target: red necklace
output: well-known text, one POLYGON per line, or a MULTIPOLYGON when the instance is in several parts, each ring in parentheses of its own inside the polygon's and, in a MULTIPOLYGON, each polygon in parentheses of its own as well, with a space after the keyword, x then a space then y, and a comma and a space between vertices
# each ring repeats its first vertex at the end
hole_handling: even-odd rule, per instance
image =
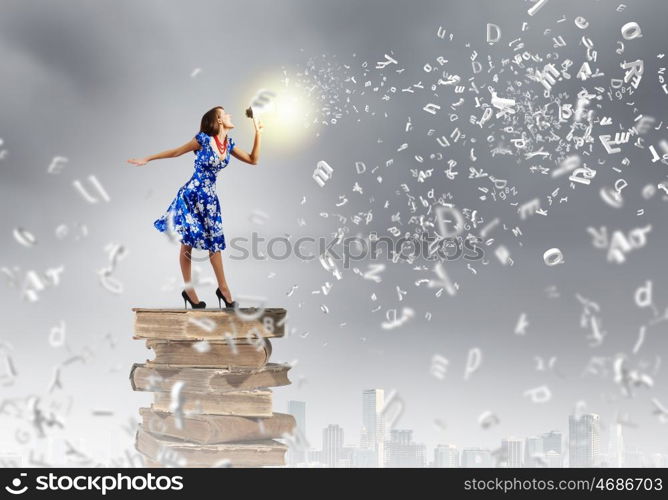
POLYGON ((227 149, 227 141, 228 139, 226 135, 224 144, 220 142, 220 141, 217 135, 215 135, 214 138, 217 145, 218 149, 221 154, 225 154, 225 153, 227 149))

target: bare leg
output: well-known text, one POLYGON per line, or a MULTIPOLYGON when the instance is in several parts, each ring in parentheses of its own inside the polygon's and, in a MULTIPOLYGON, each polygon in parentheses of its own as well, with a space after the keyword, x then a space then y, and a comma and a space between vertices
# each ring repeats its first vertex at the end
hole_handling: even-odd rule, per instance
POLYGON ((228 302, 232 301, 231 293, 227 284, 224 272, 221 251, 215 252, 209 252, 209 258, 218 282, 218 286, 228 302))
POLYGON ((185 289, 187 294, 193 302, 196 304, 200 302, 194 288, 190 283, 191 279, 191 255, 192 247, 184 244, 182 244, 180 249, 179 260, 184 282, 186 284, 185 289))

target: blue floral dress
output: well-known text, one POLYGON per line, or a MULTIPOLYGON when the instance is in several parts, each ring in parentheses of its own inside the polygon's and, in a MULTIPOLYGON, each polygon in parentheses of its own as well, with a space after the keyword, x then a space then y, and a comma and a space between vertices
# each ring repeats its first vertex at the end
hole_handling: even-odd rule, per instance
POLYGON ((200 249, 215 252, 226 248, 220 205, 215 189, 217 173, 229 164, 231 151, 235 146, 235 142, 228 134, 228 143, 227 150, 222 160, 216 146, 212 146, 213 138, 202 131, 195 136, 201 148, 195 152, 196 156, 194 166, 195 170, 191 178, 178 191, 175 197, 164 214, 154 222, 154 227, 162 232, 171 231, 178 233, 181 237, 181 243, 200 249))

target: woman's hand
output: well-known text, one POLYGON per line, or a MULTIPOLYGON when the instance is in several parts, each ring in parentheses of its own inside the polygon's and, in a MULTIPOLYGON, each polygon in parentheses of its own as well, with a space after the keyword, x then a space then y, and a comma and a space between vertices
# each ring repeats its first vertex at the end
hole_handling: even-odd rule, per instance
POLYGON ((126 161, 129 161, 127 162, 138 166, 141 166, 147 164, 149 160, 147 158, 135 159, 137 158, 133 158, 126 161))
POLYGON ((253 118, 253 122, 256 134, 260 134, 264 126, 260 120, 260 119, 254 116, 253 118))

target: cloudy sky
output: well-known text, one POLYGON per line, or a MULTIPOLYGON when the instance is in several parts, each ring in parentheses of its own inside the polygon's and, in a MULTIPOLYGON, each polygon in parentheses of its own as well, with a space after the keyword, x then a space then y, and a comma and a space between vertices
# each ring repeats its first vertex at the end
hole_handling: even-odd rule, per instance
MULTIPOLYGON (((627 2, 625 10, 604 1, 549 2, 532 17, 524 1, 304 2, 227 2, 4 2, 0 25, 1 88, 0 159, 2 303, 1 353, 15 367, 15 378, 3 371, 3 399, 36 397, 70 406, 63 428, 50 427, 50 435, 79 443, 95 456, 116 455, 133 444, 123 427, 151 397, 132 392, 127 378, 131 364, 150 356, 140 341, 132 340, 132 307, 180 307, 179 249, 151 226, 192 173, 192 154, 133 167, 125 161, 179 146, 196 135, 203 112, 222 104, 233 116, 236 145, 250 151, 253 128, 242 112, 261 88, 298 96, 296 120, 276 120, 265 128, 260 164, 254 167, 234 160, 219 174, 217 186, 227 238, 333 237, 339 231, 352 235, 415 233, 419 214, 434 218, 419 197, 432 206, 440 197, 477 216, 477 230, 498 218, 498 225, 484 237, 485 260, 470 263, 462 259, 444 264, 450 280, 458 284, 454 296, 425 282, 439 279, 431 262, 358 261, 344 269, 339 280, 317 260, 238 258, 226 249, 222 255, 232 294, 242 303, 261 296, 269 306, 288 308, 290 336, 275 342, 273 359, 294 362, 292 385, 274 391, 276 410, 285 411, 289 399, 307 401, 307 440, 319 448, 322 428, 333 422, 344 426, 346 443, 358 444, 363 389, 396 390, 405 408, 395 427, 413 429, 415 440, 432 447, 439 443, 498 448, 501 437, 534 435, 553 429, 567 433, 568 414, 582 402, 607 423, 623 420, 626 444, 649 452, 668 453, 656 438, 667 431, 654 412, 653 398, 668 406, 665 372, 666 323, 659 320, 668 306, 668 281, 665 276, 665 193, 659 188, 668 167, 651 159, 650 144, 661 154, 667 94, 662 88, 665 4, 658 1, 627 2), (576 148, 567 127, 552 115, 541 138, 531 140, 532 158, 510 141, 527 131, 528 115, 557 98, 576 109, 581 89, 599 97, 590 101, 593 142, 576 148), (641 113, 656 120, 639 145, 625 143, 619 153, 607 153, 598 136, 629 130, 641 113), (576 154, 597 173, 588 186, 551 175, 567 154, 576 154), (571 59, 570 78, 556 82, 550 98, 528 74, 552 61, 561 65, 571 59), (491 102, 489 89, 518 102, 515 116, 493 116, 484 128, 470 122, 491 102), (607 249, 595 247, 589 227, 629 241, 623 263, 610 262, 607 249), (98 271, 110 265, 110 250, 120 244, 125 251, 112 272, 122 289, 116 294, 100 285, 98 271), (48 284, 32 302, 22 293, 32 272, 42 276, 62 267, 57 284, 48 284), (643 59, 644 71, 637 91, 626 81, 618 97, 613 79, 624 79, 622 64, 643 59), (626 395, 615 380, 614 360, 622 357, 630 376, 645 381, 626 395), (623 178, 623 207, 614 207, 599 194, 623 178), (582 80, 575 75, 587 58, 587 43, 598 53, 590 71, 604 75, 582 80), (547 214, 520 218, 517 207, 538 197, 547 214), (490 176, 516 188, 504 200, 492 199, 490 176), (633 296, 650 279, 653 307, 638 308, 633 296), (320 160, 333 167, 332 178, 321 188, 312 177, 320 160), (434 354, 449 360, 444 379, 438 379, 430 371, 434 354), (480 367, 465 379, 466 360, 476 348, 482 355, 480 367), (545 385, 551 392, 548 402, 536 403, 526 392, 545 385), (498 415, 498 425, 482 430, 477 419, 486 410, 498 415), (502 38, 492 46, 486 43, 486 23, 498 24, 502 38), (548 267, 542 253, 559 247, 565 262, 548 267), (620 30, 628 23, 637 22, 643 35, 627 41, 620 30), (403 324, 387 329, 382 324, 406 308, 411 311, 403 324), (51 329, 65 324, 65 344, 50 345, 51 329), (543 58, 515 66, 507 62, 523 52, 543 58), (380 283, 363 276, 378 263, 385 265, 380 283), (73 185, 78 180, 99 202, 88 203, 73 185), (456 74, 464 90, 436 83, 456 74), (524 336, 513 333, 523 313, 528 321, 524 336), (503 264, 496 252, 505 247, 514 264, 503 264), (57 366, 62 386, 48 393, 57 366), (103 187, 108 200, 90 185, 91 174, 103 187), (603 335, 592 343, 592 317, 603 335), (452 144, 444 149, 434 139, 446 135, 452 144), (441 106, 436 115, 423 110, 430 102, 441 106), (368 170, 360 175, 354 163, 363 162, 368 170), (650 227, 645 239, 632 231, 650 227), (539 371, 537 357, 552 365, 539 371), (497 145, 510 154, 491 153, 497 145), (67 158, 50 169, 55 157, 67 158), (561 139, 546 140, 551 130, 561 139)), ((18 453, 45 448, 28 422, 4 411, 0 444, 18 453)), ((207 261, 201 261, 200 298, 214 305, 213 274, 207 261)))

